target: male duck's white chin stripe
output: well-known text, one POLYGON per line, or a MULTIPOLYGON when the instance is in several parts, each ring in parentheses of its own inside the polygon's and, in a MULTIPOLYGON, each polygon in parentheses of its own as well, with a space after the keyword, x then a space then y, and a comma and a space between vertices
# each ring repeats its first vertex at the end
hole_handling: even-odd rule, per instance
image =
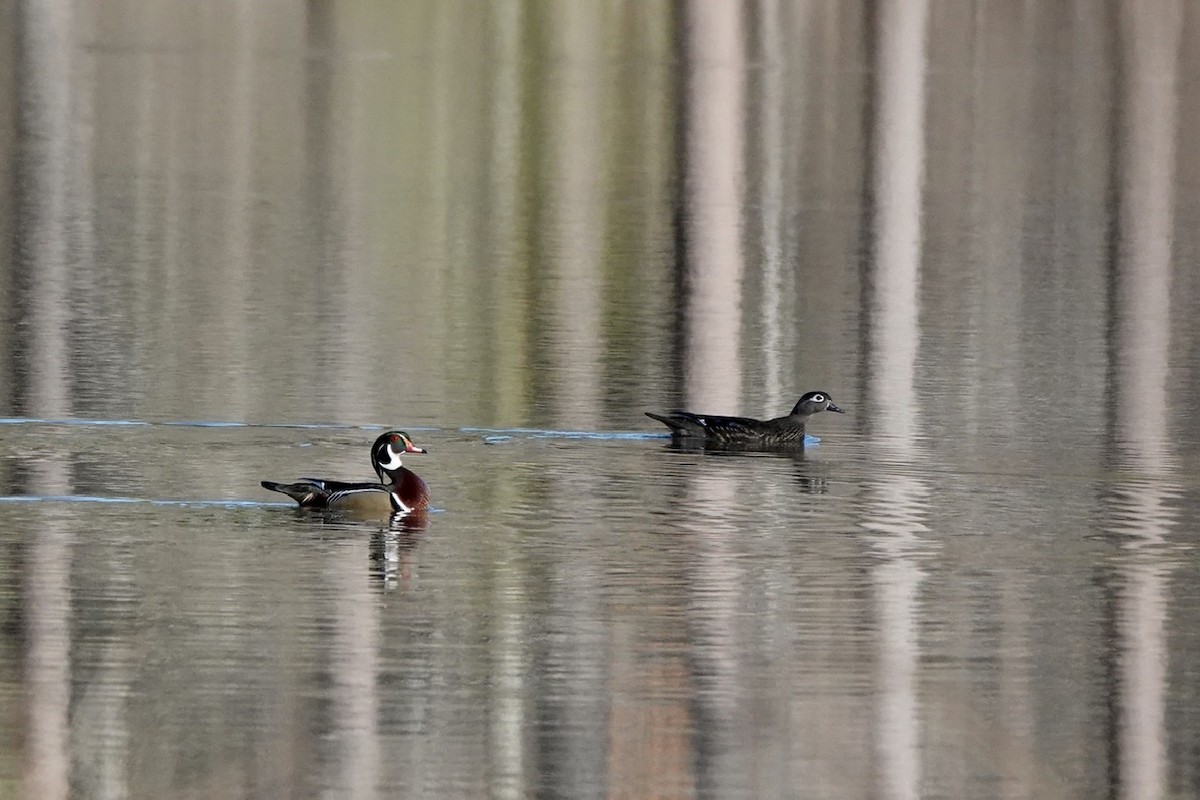
POLYGON ((393 450, 389 444, 386 448, 387 453, 390 458, 390 460, 386 462, 380 461, 379 463, 380 467, 386 470, 393 471, 399 469, 402 465, 402 461, 399 453, 393 450))

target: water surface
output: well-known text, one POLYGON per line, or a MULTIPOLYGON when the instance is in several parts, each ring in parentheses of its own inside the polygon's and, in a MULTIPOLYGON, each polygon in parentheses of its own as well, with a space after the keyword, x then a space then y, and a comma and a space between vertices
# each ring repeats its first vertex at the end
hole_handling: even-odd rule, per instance
POLYGON ((1181 797, 1199 794, 1200 424, 1194 409, 1200 374, 1198 16, 1188 3, 1118 3, 1106 14, 1066 5, 923 3, 412 2, 388 9, 231 1, 186 8, 174 3, 0 2, 0 26, 17 45, 0 58, 0 100, 15 124, 0 130, 0 353, 0 736, 0 794, 30 797, 1181 797), (260 479, 370 478, 369 443, 394 426, 431 451, 405 461, 430 483, 434 508, 422 523, 298 513, 260 479), (776 416, 817 388, 850 412, 811 420, 820 444, 793 453, 732 453, 673 447, 645 409, 776 416))

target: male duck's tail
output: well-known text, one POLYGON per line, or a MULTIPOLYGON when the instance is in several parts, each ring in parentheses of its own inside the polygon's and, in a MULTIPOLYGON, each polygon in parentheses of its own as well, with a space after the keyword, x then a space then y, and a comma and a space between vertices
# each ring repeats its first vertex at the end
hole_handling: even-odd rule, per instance
POLYGON ((309 482, 303 482, 291 484, 283 484, 265 480, 260 483, 266 489, 282 493, 287 495, 298 502, 302 506, 318 506, 323 505, 324 497, 319 486, 309 482))

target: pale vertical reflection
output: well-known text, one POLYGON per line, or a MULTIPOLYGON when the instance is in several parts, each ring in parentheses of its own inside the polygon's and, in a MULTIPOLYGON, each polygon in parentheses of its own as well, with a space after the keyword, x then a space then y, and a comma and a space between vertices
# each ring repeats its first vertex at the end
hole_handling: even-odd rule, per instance
MULTIPOLYGON (((328 226, 321 231, 321 248, 331 267, 324 297, 332 312, 321 317, 323 325, 328 326, 326 336, 336 357, 327 358, 327 369, 337 375, 332 385, 338 388, 331 403, 336 420, 360 419, 371 402, 363 388, 377 384, 372 378, 378 366, 367 343, 375 341, 373 321, 361 312, 363 300, 381 291, 375 270, 362 268, 358 246, 366 238, 363 228, 371 217, 367 194, 368 174, 374 169, 368 144, 372 103, 363 73, 345 55, 343 49, 352 46, 338 37, 338 14, 332 13, 309 28, 310 45, 319 41, 330 55, 328 101, 324 109, 328 117, 315 123, 328 126, 328 133, 315 139, 329 150, 324 155, 329 170, 321 214, 328 226)), ((438 156, 432 155, 431 163, 438 164, 438 156)))
MULTIPOLYGON (((246 344, 249 338, 246 328, 246 276, 251 257, 249 222, 252 218, 253 189, 252 180, 255 174, 254 141, 256 114, 252 93, 255 77, 255 11, 257 0, 238 0, 234 7, 231 89, 232 95, 227 114, 229 138, 227 212, 222 227, 226 231, 225 252, 216 267, 216 290, 219 297, 221 359, 226 365, 224 380, 219 382, 220 406, 227 419, 241 420, 247 417, 247 365, 246 344)), ((226 487, 236 491, 236 483, 226 487)))
POLYGON ((17 310, 28 333, 25 358, 28 385, 26 413, 51 417, 69 416, 70 410, 68 395, 69 249, 70 216, 69 211, 71 152, 71 104, 70 85, 73 15, 70 2, 59 1, 22 3, 19 13, 21 18, 19 76, 20 167, 25 211, 20 223, 20 257, 28 291, 23 306, 17 310))
MULTIPOLYGON (((25 566, 26 584, 24 596, 27 634, 25 664, 25 678, 28 716, 23 791, 24 797, 39 800, 67 797, 69 763, 67 747, 70 665, 70 642, 69 621, 71 612, 69 580, 70 537, 60 524, 48 519, 30 550, 28 562, 25 566)), ((42 489, 49 494, 68 494, 70 490, 68 481, 42 489)))
POLYGON ((123 639, 105 646, 98 661, 99 668, 89 683, 73 701, 72 714, 72 745, 77 783, 82 790, 78 794, 99 800, 124 798, 129 796, 130 770, 129 748, 135 737, 131 730, 128 711, 136 675, 131 666, 137 663, 138 651, 123 639))
POLYGON ((522 731, 527 729, 526 698, 530 691, 526 677, 528 671, 526 614, 528 605, 521 586, 521 576, 509 570, 497 572, 497 590, 493 602, 497 622, 493 639, 495 674, 495 708, 489 719, 493 751, 491 760, 495 767, 491 796, 498 798, 521 798, 530 795, 530 787, 525 783, 526 757, 522 731))
MULTIPOLYGON (((115 636, 102 650, 93 679, 71 697, 70 726, 68 744, 71 754, 73 793, 98 800, 128 797, 130 774, 128 747, 132 737, 128 715, 130 691, 134 678, 130 665, 137 662, 127 639, 115 636)), ((74 94, 72 103, 71 184, 77 203, 73 203, 70 216, 79 250, 72 283, 76 296, 89 296, 97 290, 98 266, 93 254, 99 251, 95 221, 97 192, 94 180, 97 162, 95 106, 98 92, 97 54, 89 49, 73 54, 73 84, 83 88, 74 94)), ((74 40, 94 41, 97 9, 81 5, 73 18, 74 40)), ((126 580, 114 579, 107 583, 107 597, 127 596, 132 587, 126 580)), ((107 572, 121 572, 118 565, 109 561, 98 568, 107 572)), ((70 480, 61 493, 71 494, 70 480)), ((66 453, 59 460, 67 470, 66 453)), ((99 566, 89 562, 89 570, 99 566)))
POLYGON ((521 121, 524 114, 521 89, 523 6, 517 3, 506 3, 493 6, 495 22, 495 57, 490 96, 491 151, 487 163, 490 174, 490 235, 495 251, 506 254, 499 271, 497 307, 496 344, 492 349, 496 408, 493 420, 501 425, 527 419, 527 393, 524 379, 529 347, 527 327, 529 305, 520 260, 524 254, 512 252, 509 243, 520 241, 520 163, 521 121))
POLYGON ((782 381, 783 357, 782 268, 785 213, 784 202, 784 176, 787 172, 784 129, 783 100, 789 91, 797 92, 804 82, 797 82, 793 87, 784 87, 786 65, 778 0, 766 0, 761 7, 759 30, 764 68, 761 82, 762 94, 757 100, 762 116, 760 131, 762 162, 762 188, 760 201, 763 284, 761 316, 763 328, 764 408, 770 410, 765 416, 776 416, 784 403, 782 381))
POLYGON ((603 3, 551 4, 552 29, 560 36, 562 52, 569 56, 555 73, 556 84, 549 100, 549 152, 546 157, 548 175, 545 208, 551 238, 545 251, 553 261, 554 360, 556 416, 560 423, 594 426, 600 417, 602 340, 600 323, 601 273, 605 219, 602 150, 605 123, 600 114, 605 82, 595 78, 604 58, 603 3))
MULTIPOLYGON (((350 72, 338 55, 337 15, 313 2, 308 10, 306 33, 307 47, 329 55, 327 65, 311 66, 309 112, 311 158, 323 166, 320 190, 334 234, 322 229, 317 240, 324 256, 334 266, 331 277, 344 291, 330 291, 327 297, 341 309, 322 320, 339 322, 326 333, 345 357, 334 359, 330 368, 338 372, 339 386, 365 386, 354 381, 361 370, 359 353, 364 338, 356 338, 356 327, 363 325, 362 314, 347 313, 347 302, 358 295, 345 284, 365 270, 337 269, 352 260, 347 240, 358 219, 353 208, 355 173, 356 132, 361 139, 362 120, 355 113, 357 96, 350 72), (344 98, 339 105, 330 98, 344 98)), ((331 555, 327 576, 334 589, 334 632, 331 643, 333 768, 335 796, 370 798, 376 795, 381 773, 378 719, 377 664, 380 634, 379 611, 365 567, 369 562, 369 547, 348 542, 331 555)), ((337 391, 332 401, 335 418, 352 420, 358 391, 337 391)))
MULTIPOLYGON (((540 205, 547 223, 540 235, 545 262, 538 266, 549 298, 553 339, 548 350, 553 366, 553 416, 561 425, 597 425, 601 410, 602 350, 600 315, 604 253, 606 167, 601 156, 609 122, 600 114, 609 81, 600 78, 606 71, 604 46, 610 41, 608 6, 600 3, 552 3, 543 5, 558 67, 546 76, 545 109, 544 199, 540 205)), ((579 796, 602 781, 603 757, 599 729, 589 725, 604 712, 599 690, 608 671, 606 662, 588 658, 585 665, 562 670, 562 666, 594 652, 590 628, 584 624, 561 638, 551 649, 553 681, 564 695, 558 712, 565 723, 588 734, 564 737, 553 745, 555 765, 570 765, 555 775, 554 790, 563 796, 579 796)), ((589 615, 599 606, 602 593, 596 565, 585 556, 569 565, 570 585, 554 590, 550 602, 556 610, 574 615, 589 615)), ((554 476, 553 496, 577 501, 587 482, 566 471, 554 476)), ((575 536, 585 536, 584 528, 576 525, 575 536)))
MULTIPOLYGON (((332 690, 332 723, 337 796, 368 798, 376 796, 381 777, 381 755, 378 726, 379 692, 377 681, 380 640, 379 606, 370 587, 368 542, 340 547, 330 560, 328 578, 335 588, 334 627, 331 651, 332 690)), ((362 86, 353 80, 353 73, 334 56, 327 67, 335 87, 325 92, 324 73, 314 83, 312 157, 325 161, 330 186, 323 187, 330 217, 337 221, 338 236, 321 236, 321 246, 329 249, 328 259, 342 267, 353 262, 354 232, 366 215, 360 195, 353 188, 363 185, 355 165, 361 160, 364 118, 354 111, 362 107, 362 86), (344 97, 343 106, 328 102, 329 97, 344 97)), ((350 313, 349 304, 367 290, 353 286, 367 270, 344 269, 334 272, 343 291, 330 291, 329 299, 341 309, 327 318, 339 321, 328 333, 344 356, 334 360, 340 386, 365 387, 365 362, 354 354, 362 349, 367 323, 362 314, 350 313)), ((309 14, 308 45, 336 55, 340 47, 334 19, 317 12, 309 14)), ((333 402, 337 419, 352 419, 360 408, 359 391, 341 391, 333 402)))
POLYGON ((1116 319, 1118 378, 1116 385, 1117 437, 1137 444, 1136 452, 1149 467, 1158 464, 1165 446, 1169 333, 1169 278, 1171 253, 1174 146, 1176 131, 1176 76, 1181 12, 1178 2, 1157 0, 1149 3, 1126 2, 1122 4, 1121 27, 1126 64, 1123 99, 1126 104, 1120 154, 1119 239, 1116 297, 1120 312, 1116 319))
MULTIPOLYGON (((739 736, 744 735, 737 691, 744 679, 740 668, 737 629, 739 598, 745 587, 744 571, 739 567, 732 544, 741 533, 728 516, 729 509, 737 507, 739 476, 732 465, 721 463, 722 459, 710 459, 712 469, 691 479, 687 499, 689 536, 695 544, 694 570, 689 580, 689 620, 694 658, 695 691, 699 693, 696 716, 723 722, 705 731, 699 740, 712 752, 701 753, 698 759, 699 783, 711 785, 714 796, 736 796, 745 793, 745 786, 734 782, 743 780, 750 768, 746 750, 739 746, 739 736)), ((680 776, 680 786, 692 779, 685 774, 680 776)))
POLYGON ((369 575, 365 567, 369 560, 366 541, 345 543, 330 559, 330 582, 335 587, 334 630, 331 649, 332 697, 332 730, 336 756, 337 787, 348 797, 367 799, 376 796, 380 779, 380 747, 377 723, 379 706, 377 679, 380 638, 379 606, 372 592, 369 575))
MULTIPOLYGON (((737 412, 740 398, 739 343, 742 263, 741 222, 744 135, 743 130, 745 57, 740 3, 693 0, 685 5, 687 76, 684 129, 685 166, 683 203, 686 245, 685 368, 685 401, 716 413, 737 412)), ((739 681, 735 625, 740 578, 729 545, 736 532, 723 514, 736 505, 736 478, 720 470, 696 475, 690 484, 688 505, 693 511, 697 554, 692 586, 692 621, 703 664, 702 688, 714 719, 733 720, 738 716, 733 688, 739 681)), ((738 750, 729 739, 728 726, 708 732, 715 753, 703 768, 720 791, 729 776, 743 775, 745 766, 727 762, 738 750)))
POLYGON ((635 600, 630 604, 618 602, 614 606, 614 620, 609 632, 610 670, 608 693, 606 760, 606 798, 687 798, 697 796, 696 766, 697 723, 693 714, 694 667, 687 648, 674 646, 680 639, 676 627, 683 618, 674 600, 654 608, 650 615, 646 603, 635 600))
POLYGON ((1170 335, 1170 281, 1177 104, 1177 86, 1182 8, 1180 0, 1125 1, 1120 6, 1120 42, 1125 65, 1122 97, 1125 104, 1119 159, 1118 249, 1115 273, 1114 422, 1118 445, 1140 477, 1122 491, 1123 532, 1130 535, 1130 552, 1121 565, 1122 587, 1118 595, 1119 703, 1119 796, 1125 798, 1160 798, 1168 794, 1165 718, 1167 671, 1166 613, 1170 570, 1161 548, 1173 518, 1167 502, 1178 489, 1170 483, 1171 464, 1166 417, 1170 335))
POLYGON ((918 289, 921 243, 921 200, 924 163, 925 47, 926 3, 918 0, 886 0, 879 5, 877 84, 877 122, 874 185, 876 208, 874 219, 876 231, 874 286, 875 313, 871 395, 878 404, 876 421, 898 450, 907 454, 915 430, 916 400, 913 380, 918 342, 918 289))
MULTIPOLYGON (((529 695, 527 644, 527 602, 522 589, 522 573, 514 570, 497 570, 493 603, 497 610, 494 634, 496 687, 493 712, 489 716, 492 764, 497 765, 492 790, 494 797, 515 799, 528 796, 525 738, 521 733, 530 726, 524 698, 529 695)), ((518 241, 520 218, 518 214, 520 123, 522 112, 520 74, 523 17, 521 4, 511 3, 494 7, 496 62, 492 80, 490 124, 492 148, 489 160, 490 177, 492 242, 501 243, 518 241)), ((492 350, 496 355, 496 420, 501 421, 522 420, 527 401, 521 377, 527 357, 526 319, 528 306, 523 293, 522 272, 515 257, 501 268, 497 304, 500 345, 492 350)))
POLYGON ((927 490, 922 480, 906 473, 906 465, 917 460, 915 374, 919 329, 918 281, 921 252, 921 210, 924 161, 925 60, 926 2, 889 0, 879 5, 877 36, 875 162, 874 182, 876 240, 868 390, 878 428, 874 445, 895 469, 878 484, 864 527, 877 533, 872 542, 882 558, 873 576, 876 585, 879 632, 879 718, 875 734, 879 763, 880 796, 888 798, 918 798, 921 784, 916 675, 919 658, 919 592, 924 573, 919 564, 923 515, 927 490))
POLYGON ((686 5, 687 91, 684 137, 686 160, 684 187, 687 291, 685 317, 685 401, 712 413, 737 413, 741 388, 739 361, 741 287, 743 264, 741 245, 741 217, 743 186, 743 104, 745 58, 740 3, 693 0, 686 5))
MULTIPOLYGON (((131 239, 149 250, 149 243, 155 242, 163 222, 161 205, 164 197, 163 187, 159 183, 159 173, 163 168, 164 161, 158 127, 165 119, 164 109, 168 107, 166 83, 168 79, 159 65, 159 55, 153 51, 145 51, 133 56, 138 67, 135 81, 127 88, 137 100, 135 115, 128 121, 133 168, 133 199, 128 221, 131 239)), ((148 265, 138 264, 137 280, 149 282, 148 265)), ((154 268, 161 269, 161 265, 153 264, 154 268)))
POLYGON ((997 678, 997 706, 1009 721, 1004 726, 1005 746, 1001 749, 995 762, 997 771, 1004 777, 1000 789, 1003 798, 1028 798, 1037 796, 1039 791, 1046 795, 1049 784, 1037 785, 1030 778, 1035 773, 1031 766, 1037 763, 1038 709, 1034 706, 1037 683, 1032 673, 1028 632, 1034 627, 1026 588, 1023 583, 1007 582, 1000 589, 998 619, 1002 622, 997 652, 1003 654, 997 678))
MULTIPOLYGON (((27 331, 23 412, 34 416, 61 417, 70 415, 68 327, 69 317, 69 271, 71 144, 71 80, 74 18, 71 3, 64 0, 21 3, 18 9, 18 184, 22 195, 17 205, 26 209, 17 224, 18 263, 23 289, 15 304, 27 331)), ((25 568, 24 607, 26 630, 24 668, 27 726, 21 791, 24 797, 46 800, 67 797, 69 787, 68 712, 70 697, 70 538, 58 519, 47 517, 31 543, 25 568)), ((64 455, 48 451, 33 464, 31 479, 42 493, 71 494, 70 469, 64 455)))
MULTIPOLYGON (((186 299, 189 295, 186 286, 193 265, 185 255, 186 231, 190 228, 187 220, 190 166, 186 148, 172 135, 163 134, 161 164, 151 165, 161 169, 162 190, 160 195, 151 198, 161 206, 161 220, 150 219, 147 224, 157 226, 157 233, 161 240, 161 273, 162 289, 157 301, 161 305, 164 319, 187 319, 186 299)), ((149 122, 150 126, 160 126, 163 132, 183 131, 188 128, 186 92, 178 90, 187 83, 184 74, 187 67, 182 63, 169 70, 159 67, 165 73, 162 77, 161 107, 149 122)), ((156 63, 152 54, 148 63, 156 63)), ((188 41, 188 36, 181 36, 181 40, 188 41)), ((138 239, 140 243, 152 239, 138 239)))

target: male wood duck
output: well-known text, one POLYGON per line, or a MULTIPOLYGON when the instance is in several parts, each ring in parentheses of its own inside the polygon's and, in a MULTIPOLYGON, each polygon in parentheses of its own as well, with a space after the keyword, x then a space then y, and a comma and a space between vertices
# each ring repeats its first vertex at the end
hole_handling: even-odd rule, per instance
POLYGON ((707 444, 724 445, 775 446, 802 446, 805 438, 805 423, 811 415, 824 411, 844 413, 843 409, 834 404, 827 392, 813 391, 802 395, 788 415, 768 420, 760 420, 744 417, 706 415, 683 411, 675 411, 665 416, 646 412, 648 416, 667 425, 675 438, 702 437, 707 444))
POLYGON ((429 492, 425 482, 402 464, 401 455, 405 453, 426 453, 426 450, 415 445, 406 433, 399 431, 388 431, 377 438, 371 450, 372 465, 380 479, 379 483, 356 483, 304 478, 288 485, 262 480, 261 485, 266 489, 283 493, 295 499, 302 508, 334 509, 381 515, 410 512, 424 509, 428 506, 429 492))

